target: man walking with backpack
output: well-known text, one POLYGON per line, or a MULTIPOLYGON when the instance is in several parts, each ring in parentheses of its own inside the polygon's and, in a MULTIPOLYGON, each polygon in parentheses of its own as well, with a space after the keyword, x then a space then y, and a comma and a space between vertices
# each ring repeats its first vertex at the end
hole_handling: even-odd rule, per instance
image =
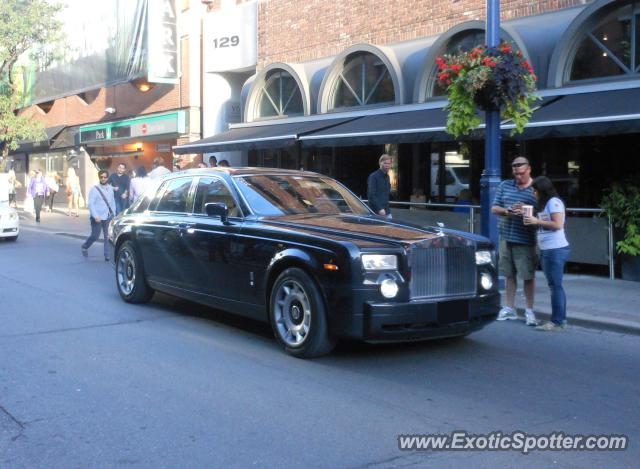
POLYGON ((105 261, 109 261, 108 238, 108 226, 111 219, 115 215, 116 205, 112 186, 108 183, 109 175, 105 169, 98 172, 99 179, 99 183, 92 187, 89 193, 88 202, 88 207, 90 212, 91 230, 91 234, 83 244, 81 248, 84 257, 88 257, 88 248, 99 238, 101 230, 104 237, 104 255, 105 261))

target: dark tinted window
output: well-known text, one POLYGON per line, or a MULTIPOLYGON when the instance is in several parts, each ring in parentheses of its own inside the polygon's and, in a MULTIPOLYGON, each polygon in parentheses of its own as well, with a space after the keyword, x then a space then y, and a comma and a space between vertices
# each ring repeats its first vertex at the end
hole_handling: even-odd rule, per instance
POLYGON ((230 191, 223 181, 217 178, 201 178, 198 183, 195 198, 194 213, 206 214, 205 205, 208 203, 224 203, 229 210, 229 216, 234 217, 242 216, 239 208, 230 191))
POLYGON ((164 190, 155 210, 157 211, 174 212, 187 212, 187 200, 190 186, 192 181, 191 178, 181 178, 170 181, 164 186, 164 190))
POLYGON ((330 214, 351 213, 361 215, 369 215, 370 211, 359 199, 334 180, 327 178, 307 176, 281 175, 253 175, 236 178, 237 186, 244 196, 253 211, 260 216, 274 216, 288 214, 330 214))

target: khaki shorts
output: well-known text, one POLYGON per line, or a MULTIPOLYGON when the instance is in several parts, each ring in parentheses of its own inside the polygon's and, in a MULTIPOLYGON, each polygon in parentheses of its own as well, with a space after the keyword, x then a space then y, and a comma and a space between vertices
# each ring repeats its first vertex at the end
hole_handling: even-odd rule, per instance
POLYGON ((523 280, 530 280, 535 278, 535 273, 538 263, 538 257, 537 250, 535 245, 526 245, 508 242, 501 240, 499 250, 499 270, 500 274, 508 278, 515 278, 517 276, 523 280))

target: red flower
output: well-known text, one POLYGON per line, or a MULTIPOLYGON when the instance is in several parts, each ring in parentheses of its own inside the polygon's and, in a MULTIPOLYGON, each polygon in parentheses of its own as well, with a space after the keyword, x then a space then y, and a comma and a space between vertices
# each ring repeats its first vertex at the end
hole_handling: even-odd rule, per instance
POLYGON ((446 73, 443 73, 439 74, 438 79, 443 82, 450 78, 450 74, 445 72, 446 73))
POLYGON ((436 60, 436 62, 439 68, 443 70, 447 68, 447 64, 444 58, 442 57, 438 57, 436 60))
POLYGON ((501 49, 502 52, 506 54, 511 52, 511 46, 510 46, 507 44, 505 44, 501 49))
POLYGON ((483 60, 483 65, 493 68, 495 67, 497 63, 490 57, 485 57, 483 60))
POLYGON ((459 64, 454 64, 451 66, 451 70, 455 73, 459 73, 463 68, 463 65, 459 64))

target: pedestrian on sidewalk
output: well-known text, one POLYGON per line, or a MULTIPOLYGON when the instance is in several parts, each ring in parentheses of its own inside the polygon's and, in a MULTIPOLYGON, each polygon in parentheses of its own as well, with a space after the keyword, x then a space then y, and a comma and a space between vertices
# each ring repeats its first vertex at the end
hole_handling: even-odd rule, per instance
POLYGON ((537 200, 538 216, 525 216, 523 220, 526 225, 537 226, 537 240, 541 255, 541 264, 550 289, 552 311, 551 320, 537 327, 536 330, 545 331, 558 331, 564 329, 566 322, 566 296, 562 283, 564 268, 570 254, 570 247, 565 235, 564 227, 565 219, 565 207, 563 201, 559 198, 556 190, 551 180, 544 176, 539 176, 533 182, 532 186, 537 200))
POLYGON ((500 321, 517 319, 517 314, 515 308, 515 297, 517 286, 517 276, 523 280, 526 301, 525 316, 526 324, 530 326, 538 325, 533 309, 535 286, 535 272, 538 262, 536 251, 536 231, 534 226, 526 226, 523 222, 523 205, 535 206, 537 202, 532 186, 531 167, 528 159, 522 156, 516 156, 511 165, 514 178, 501 182, 497 189, 491 212, 499 217, 499 272, 506 277, 506 304, 500 311, 496 320, 500 321))
POLYGON ((133 204, 138 197, 144 193, 151 183, 151 178, 148 177, 147 172, 144 166, 139 166, 136 171, 136 177, 130 180, 129 193, 129 198, 130 204, 133 204))
POLYGON ((23 203, 23 209, 26 213, 33 214, 34 212, 34 200, 30 192, 29 187, 30 189, 32 179, 35 177, 35 170, 30 170, 27 176, 25 187, 25 199, 23 203))
POLYGON ((9 206, 13 205, 14 208, 17 208, 17 203, 16 199, 17 189, 21 188, 22 185, 17 178, 14 170, 12 169, 8 171, 9 194, 9 206))
POLYGON ((99 179, 99 183, 92 187, 89 194, 88 207, 90 212, 91 234, 81 246, 82 253, 84 257, 88 257, 88 249, 100 236, 101 230, 104 237, 104 257, 105 261, 109 261, 108 239, 108 228, 109 222, 115 214, 115 209, 116 205, 112 186, 108 183, 109 175, 105 169, 98 172, 99 179))
POLYGON ((391 156, 384 154, 379 159, 379 168, 368 176, 367 185, 367 196, 369 205, 376 214, 383 217, 392 218, 389 203, 390 193, 391 187, 390 182, 389 171, 391 168, 393 160, 391 156))
POLYGON ((55 194, 59 191, 59 186, 57 180, 57 176, 56 172, 52 171, 47 173, 45 180, 47 187, 48 191, 47 202, 48 205, 47 210, 48 212, 52 212, 55 194))
POLYGON ((128 207, 130 179, 126 172, 126 165, 123 163, 119 163, 116 169, 116 173, 111 174, 109 177, 109 182, 113 189, 116 206, 116 214, 120 213, 128 207))
POLYGON ((164 166, 164 161, 162 157, 155 157, 153 161, 153 168, 148 174, 149 177, 153 179, 161 177, 171 173, 169 169, 164 166))
POLYGON ((48 193, 47 186, 44 178, 40 169, 35 169, 35 176, 31 180, 28 189, 29 194, 33 200, 35 215, 35 221, 39 223, 40 221, 41 210, 45 199, 48 193))
POLYGON ((76 174, 74 168, 68 168, 66 182, 66 191, 68 203, 68 211, 67 216, 72 216, 79 217, 79 201, 81 193, 81 189, 79 177, 76 174), (71 211, 75 209, 75 214, 71 211))

